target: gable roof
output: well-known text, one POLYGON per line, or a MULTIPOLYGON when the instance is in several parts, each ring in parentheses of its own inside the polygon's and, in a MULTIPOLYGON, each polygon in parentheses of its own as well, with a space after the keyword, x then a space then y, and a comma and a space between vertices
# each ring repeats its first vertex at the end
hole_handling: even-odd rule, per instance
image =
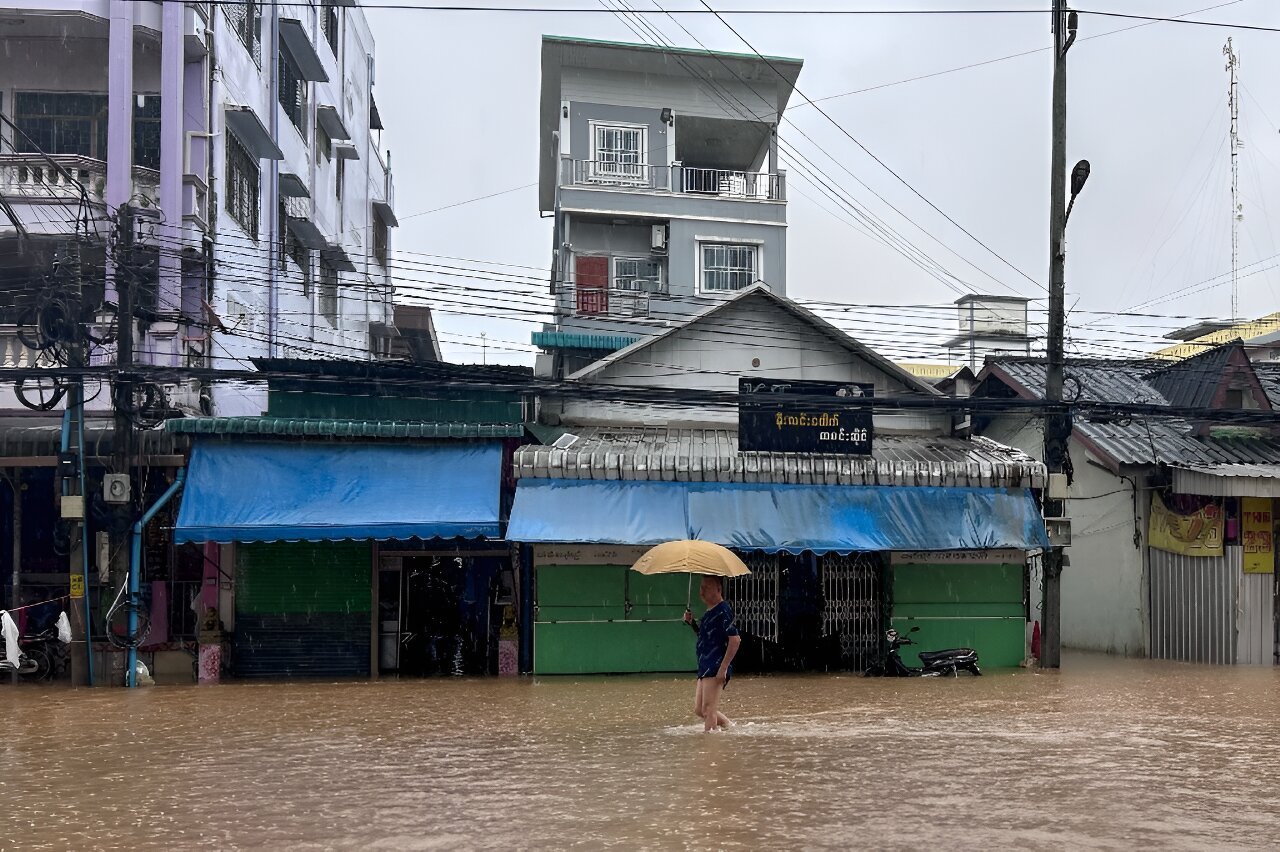
POLYGON ((894 363, 824 319, 783 296, 778 295, 762 284, 756 284, 742 290, 732 298, 711 306, 682 323, 640 340, 601 359, 590 364, 568 377, 572 382, 593 378, 609 367, 651 347, 659 342, 706 321, 717 314, 751 298, 763 298, 801 322, 807 324, 836 344, 913 390, 931 396, 943 395, 933 385, 894 363))
POLYGON ((1213 405, 1224 382, 1236 376, 1244 376, 1260 405, 1271 405, 1243 347, 1243 342, 1239 338, 1157 370, 1147 376, 1148 382, 1163 394, 1173 407, 1207 408, 1213 405))

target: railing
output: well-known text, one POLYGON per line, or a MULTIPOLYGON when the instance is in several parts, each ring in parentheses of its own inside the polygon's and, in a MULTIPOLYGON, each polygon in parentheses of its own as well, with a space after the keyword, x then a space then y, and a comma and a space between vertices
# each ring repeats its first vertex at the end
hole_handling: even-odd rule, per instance
POLYGON ((564 159, 562 179, 565 184, 583 186, 612 187, 640 191, 667 192, 713 197, 774 201, 785 201, 785 172, 774 173, 716 169, 688 166, 678 162, 668 166, 654 166, 645 164, 595 160, 574 160, 564 159))
POLYGON ((18 336, 16 327, 12 325, 0 325, 0 369, 7 368, 22 368, 59 366, 56 360, 50 353, 32 349, 26 346, 18 336))
POLYGON ((665 285, 657 279, 637 279, 623 282, 611 287, 579 286, 576 290, 576 315, 581 316, 636 318, 648 318, 650 314, 650 299, 652 295, 661 295, 666 293, 665 285))
MULTIPOLYGON (((74 155, 6 154, 0 156, 0 195, 8 199, 73 201, 79 199, 82 186, 91 202, 102 203, 105 191, 106 163, 102 160, 74 155)), ((144 199, 155 205, 158 200, 159 171, 135 165, 133 169, 133 192, 135 199, 144 199)))

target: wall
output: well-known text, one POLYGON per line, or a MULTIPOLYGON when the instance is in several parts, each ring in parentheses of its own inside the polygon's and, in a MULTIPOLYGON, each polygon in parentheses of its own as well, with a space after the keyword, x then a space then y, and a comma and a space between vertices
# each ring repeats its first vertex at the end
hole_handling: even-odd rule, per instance
POLYGON ((594 103, 624 103, 656 110, 671 108, 679 115, 690 115, 713 118, 741 119, 745 117, 769 121, 777 121, 777 85, 772 79, 753 81, 749 84, 735 79, 717 80, 714 87, 689 76, 683 67, 673 65, 672 72, 681 76, 646 74, 640 82, 634 72, 562 67, 561 99, 594 103))
MULTIPOLYGON (((1146 656, 1146 588, 1143 550, 1134 544, 1134 513, 1133 494, 1130 481, 1119 478, 1090 461, 1090 454, 1074 439, 1070 447, 1075 480, 1069 490, 1068 513, 1072 519, 1073 545, 1066 550, 1071 563, 1063 572, 1061 580, 1062 641, 1064 646, 1130 656, 1146 656)), ((1027 416, 1002 419, 981 433, 987 437, 1018 448, 1037 458, 1043 458, 1043 438, 1039 422, 1027 416)), ((1145 492, 1139 492, 1139 529, 1145 530, 1145 492)), ((1040 593, 1033 593, 1032 620, 1040 620, 1040 593)))
POLYGON ((614 122, 622 124, 641 125, 647 127, 645 163, 654 168, 666 168, 670 163, 667 155, 669 127, 660 120, 660 108, 615 105, 574 101, 570 107, 570 147, 561 154, 577 160, 591 160, 593 143, 590 125, 590 121, 614 122))

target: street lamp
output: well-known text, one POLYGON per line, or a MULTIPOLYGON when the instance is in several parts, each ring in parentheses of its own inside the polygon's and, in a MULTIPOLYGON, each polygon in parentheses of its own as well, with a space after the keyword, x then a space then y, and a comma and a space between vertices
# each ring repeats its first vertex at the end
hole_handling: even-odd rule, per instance
POLYGON ((1075 201, 1088 179, 1091 169, 1089 161, 1081 159, 1074 167, 1071 174, 1071 193, 1064 217, 1064 227, 1075 201))

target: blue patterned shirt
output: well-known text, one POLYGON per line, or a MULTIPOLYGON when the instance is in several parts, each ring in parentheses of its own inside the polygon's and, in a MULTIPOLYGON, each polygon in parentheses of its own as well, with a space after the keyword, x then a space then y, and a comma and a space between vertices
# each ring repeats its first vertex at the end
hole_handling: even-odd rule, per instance
MULTIPOLYGON (((705 613, 698 626, 696 649, 698 661, 698 678, 714 677, 718 671, 727 651, 729 637, 740 635, 734 621, 735 615, 727 601, 722 601, 705 613)), ((726 675, 732 675, 731 665, 726 675)))

